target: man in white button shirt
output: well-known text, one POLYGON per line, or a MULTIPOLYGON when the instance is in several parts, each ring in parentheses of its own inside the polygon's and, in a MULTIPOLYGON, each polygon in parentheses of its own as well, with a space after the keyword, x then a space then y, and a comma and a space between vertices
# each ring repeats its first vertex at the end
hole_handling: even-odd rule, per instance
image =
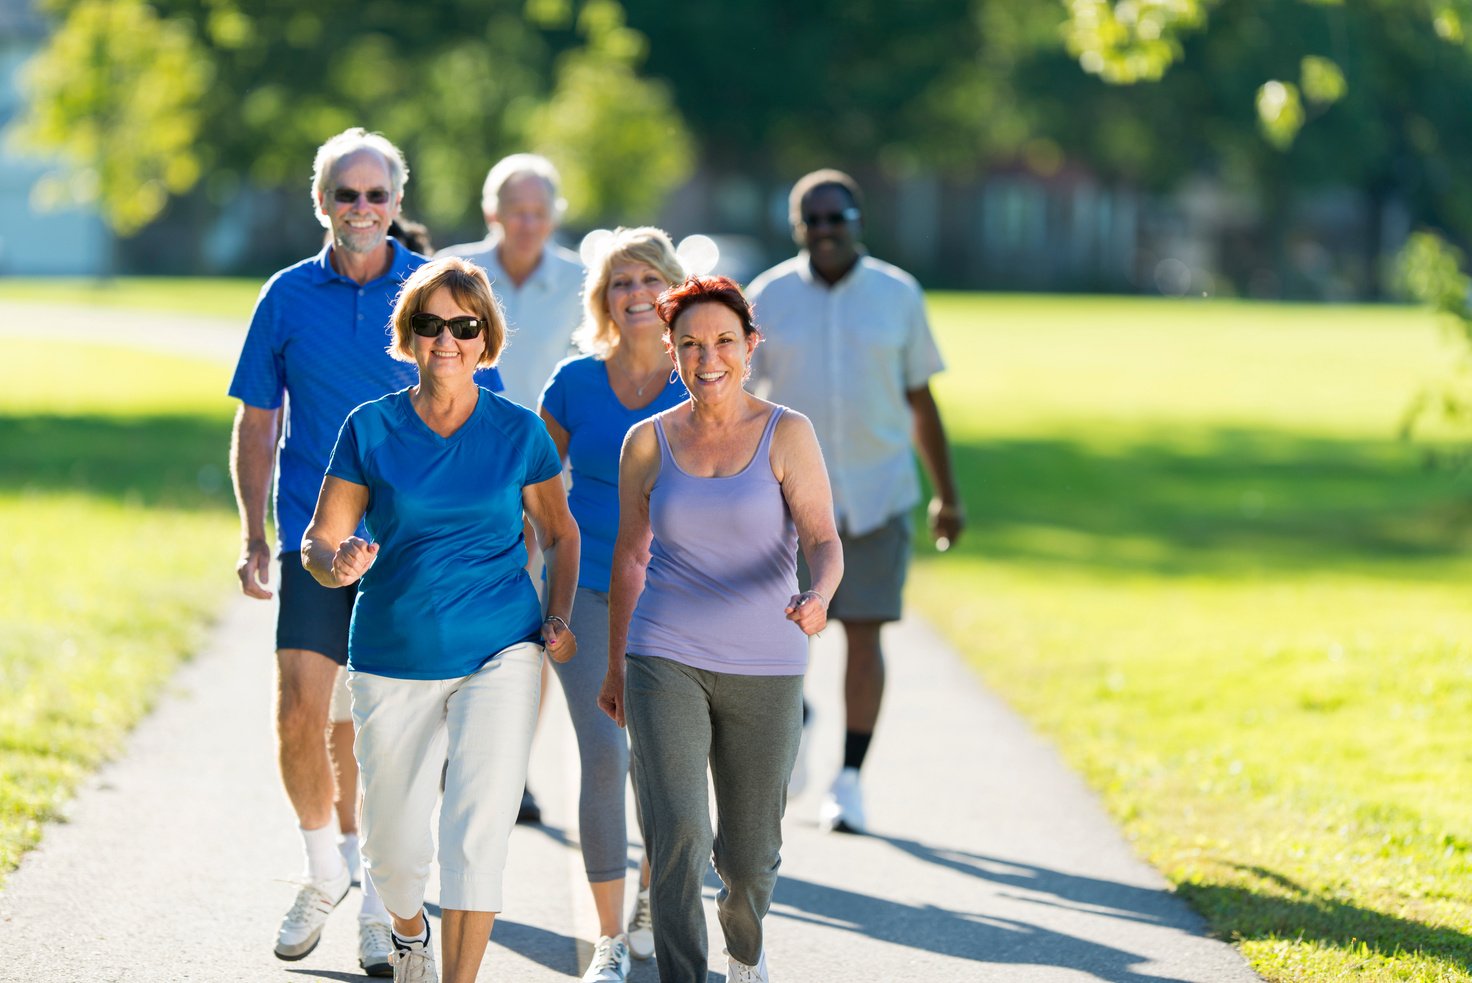
POLYGON ((484 183, 482 205, 488 229, 485 240, 446 247, 435 255, 461 256, 484 268, 504 309, 510 332, 499 366, 507 397, 535 412, 540 392, 558 362, 571 353, 571 335, 581 319, 580 295, 584 271, 576 254, 551 241, 566 205, 559 193, 559 175, 549 160, 534 154, 515 154, 502 159, 491 168, 484 183))
POLYGON ((880 640, 882 624, 900 618, 902 591, 910 553, 910 510, 921 500, 913 459, 916 451, 936 493, 928 508, 930 531, 939 549, 949 549, 964 527, 964 513, 954 485, 942 421, 927 380, 945 367, 928 326, 921 289, 908 273, 868 256, 860 244, 862 193, 849 175, 829 168, 805 175, 791 191, 788 210, 799 255, 757 276, 748 292, 765 339, 752 358, 756 393, 805 413, 815 426, 829 471, 845 558, 845 577, 829 604, 829 617, 843 621, 848 647, 845 682, 846 732, 843 768, 820 807, 820 824, 827 830, 862 833, 866 824, 858 777, 879 715, 885 676, 880 640))
MULTIPOLYGON (((484 268, 503 307, 510 334, 498 365, 506 397, 536 412, 542 389, 558 363, 572 352, 571 336, 582 317, 581 293, 584 271, 577 254, 551 241, 567 203, 559 194, 560 176, 552 163, 542 156, 523 153, 504 157, 490 169, 483 186, 482 206, 489 233, 482 241, 449 246, 435 254, 460 256, 484 268)), ((528 788, 518 812, 517 823, 540 823, 542 811, 528 788)), ((540 555, 531 557, 534 579, 540 575, 540 555)), ((544 665, 543 691, 547 681, 544 665)))

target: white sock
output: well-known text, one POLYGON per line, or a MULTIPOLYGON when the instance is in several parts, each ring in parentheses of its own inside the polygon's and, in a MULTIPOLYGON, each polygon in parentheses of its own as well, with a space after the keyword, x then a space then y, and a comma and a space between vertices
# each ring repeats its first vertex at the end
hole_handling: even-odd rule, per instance
POLYGON ((350 856, 356 857, 359 853, 360 849, 360 844, 358 834, 354 833, 341 834, 338 843, 340 851, 343 855, 345 860, 350 856))
POLYGON ((345 869, 345 863, 338 847, 338 828, 335 815, 328 824, 318 829, 300 829, 304 847, 308 879, 317 882, 329 881, 341 877, 345 869))
POLYGON ((424 920, 425 927, 422 932, 415 936, 407 937, 400 935, 396 929, 391 932, 393 938, 398 948, 407 948, 416 942, 427 946, 429 938, 429 931, 427 917, 424 920))

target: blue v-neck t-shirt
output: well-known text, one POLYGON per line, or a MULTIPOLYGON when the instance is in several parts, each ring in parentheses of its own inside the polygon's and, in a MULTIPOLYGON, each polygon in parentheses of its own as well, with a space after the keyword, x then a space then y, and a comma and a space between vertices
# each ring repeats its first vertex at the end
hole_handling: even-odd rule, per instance
POLYGON ((350 627, 349 669, 403 679, 451 679, 473 674, 498 652, 516 643, 540 639, 541 610, 535 589, 526 571, 527 552, 523 537, 523 487, 555 477, 561 470, 556 448, 540 419, 533 412, 481 388, 471 417, 449 438, 433 432, 415 412, 407 389, 358 406, 342 425, 326 474, 369 488, 365 528, 380 548, 376 560, 361 580, 350 627))
POLYGON ((601 592, 609 591, 612 557, 619 524, 618 480, 620 455, 626 434, 635 425, 690 398, 685 386, 677 377, 666 381, 649 405, 632 410, 619 401, 610 383, 606 362, 589 355, 566 359, 556 367, 540 397, 541 406, 568 434, 568 461, 571 478, 568 506, 581 531, 579 586, 601 592))

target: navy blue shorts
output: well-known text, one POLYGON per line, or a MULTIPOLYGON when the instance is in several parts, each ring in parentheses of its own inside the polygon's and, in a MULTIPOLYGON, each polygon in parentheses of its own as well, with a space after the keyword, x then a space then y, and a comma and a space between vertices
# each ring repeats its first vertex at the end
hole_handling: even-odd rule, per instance
POLYGON ((347 663, 349 627, 357 589, 357 584, 343 588, 327 588, 318 583, 302 566, 300 551, 282 552, 277 594, 279 602, 276 642, 276 650, 297 649, 321 653, 343 666, 347 663))

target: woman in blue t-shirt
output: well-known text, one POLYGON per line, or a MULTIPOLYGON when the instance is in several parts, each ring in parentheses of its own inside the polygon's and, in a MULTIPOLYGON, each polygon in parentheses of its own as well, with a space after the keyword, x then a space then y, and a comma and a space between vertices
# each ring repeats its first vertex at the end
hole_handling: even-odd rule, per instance
POLYGON ((506 848, 524 784, 538 701, 542 652, 563 663, 577 651, 569 623, 579 561, 579 533, 566 504, 557 450, 535 414, 474 384, 476 368, 495 364, 505 339, 505 324, 482 269, 453 257, 421 266, 406 282, 393 312, 391 356, 418 364, 419 384, 355 408, 342 426, 302 548, 303 566, 328 588, 360 582, 350 628, 348 661, 363 799, 363 864, 393 918, 395 976, 433 979, 433 955, 422 906, 433 845, 429 826, 446 760, 439 844, 444 965, 447 979, 474 979, 501 901, 506 848), (529 516, 547 560, 547 617, 527 572, 522 512, 529 516), (370 539, 354 534, 361 520, 370 539))
MULTIPOLYGON (((540 414, 571 474, 569 505, 581 532, 581 563, 572 626, 588 652, 601 652, 607 643, 610 566, 618 525, 618 458, 626 432, 635 424, 688 398, 685 386, 671 370, 654 301, 662 291, 685 276, 668 235, 656 228, 616 229, 588 270, 584 290, 585 320, 575 337, 585 354, 561 362, 540 395, 540 414)), ((626 735, 596 704, 604 668, 597 659, 587 658, 556 665, 577 736, 581 763, 579 841, 599 920, 599 938, 586 979, 622 979, 628 970, 628 953, 645 960, 653 953, 647 863, 642 866, 640 889, 626 935, 621 918, 627 858, 625 787, 630 758, 626 735)))

